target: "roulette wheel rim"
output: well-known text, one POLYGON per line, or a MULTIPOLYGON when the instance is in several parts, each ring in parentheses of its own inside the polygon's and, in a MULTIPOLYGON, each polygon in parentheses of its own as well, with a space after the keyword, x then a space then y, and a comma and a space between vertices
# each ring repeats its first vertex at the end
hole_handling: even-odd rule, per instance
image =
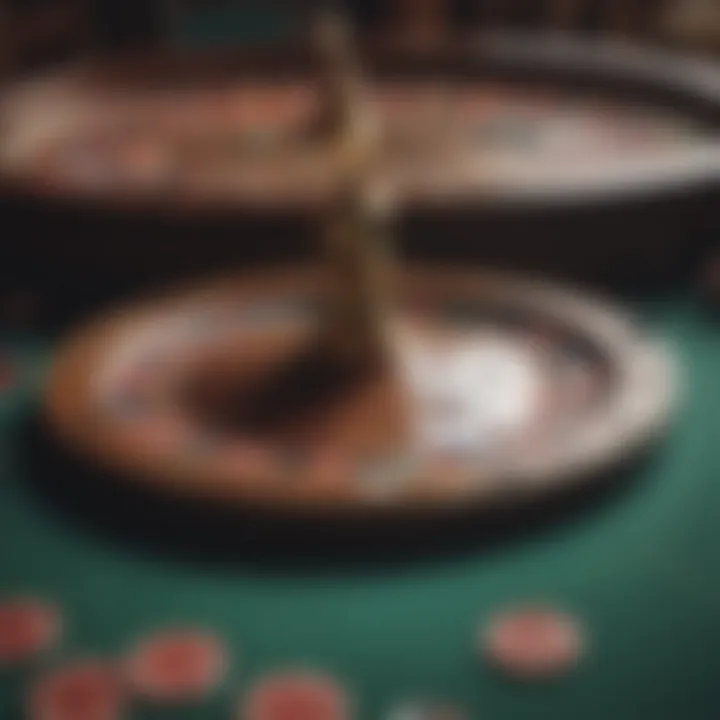
POLYGON ((663 432, 671 416, 678 388, 677 371, 671 358, 653 339, 646 337, 627 316, 601 302, 554 285, 493 272, 414 268, 402 274, 412 282, 460 293, 485 303, 510 302, 519 307, 547 314, 600 349, 615 377, 607 399, 569 442, 550 442, 550 449, 521 454, 510 463, 489 469, 474 459, 461 475, 467 481, 456 486, 445 483, 443 466, 429 471, 431 483, 380 498, 371 497, 351 478, 332 488, 272 479, 252 466, 220 467, 213 453, 191 457, 181 444, 164 454, 136 453, 113 417, 104 417, 93 381, 114 351, 149 327, 156 328, 170 316, 190 318, 198 308, 217 307, 217 301, 244 302, 283 296, 294 298, 316 286, 316 270, 309 268, 237 276, 167 296, 159 301, 139 304, 110 318, 102 318, 78 332, 59 353, 52 371, 44 408, 54 433, 77 454, 99 466, 119 470, 122 477, 165 494, 228 503, 242 507, 305 514, 428 514, 471 507, 483 508, 530 499, 589 479, 643 450, 663 432))
MULTIPOLYGON (((715 63, 691 59, 617 42, 585 42, 549 35, 518 36, 502 34, 421 55, 378 47, 367 48, 368 64, 374 77, 405 80, 440 73, 474 82, 488 77, 546 79, 548 83, 573 86, 579 82, 604 91, 610 100, 633 89, 652 99, 669 99, 672 104, 683 106, 678 116, 700 118, 716 129, 720 115, 720 90, 715 63)), ((478 181, 459 176, 445 182, 436 178, 426 190, 399 180, 400 202, 411 211, 464 209, 480 215, 510 207, 515 209, 658 199, 669 193, 717 189, 720 178, 720 140, 710 136, 696 147, 661 158, 644 159, 619 171, 611 167, 605 174, 554 179, 545 175, 522 182, 513 179, 506 187, 496 179, 478 181)), ((264 198, 232 193, 226 196, 183 196, 180 203, 174 189, 154 190, 126 188, 113 192, 93 194, 72 187, 45 189, 32 177, 16 172, 6 160, 1 171, 3 193, 27 195, 44 201, 128 211, 148 211, 184 215, 223 214, 242 216, 274 212, 300 213, 317 203, 303 188, 297 188, 288 196, 264 198)), ((195 69, 198 77, 225 64, 242 69, 240 77, 246 77, 251 66, 257 77, 298 80, 297 68, 308 68, 307 52, 289 49, 270 59, 264 53, 237 55, 233 62, 227 54, 209 57, 195 69)), ((49 94, 55 82, 60 87, 81 87, 84 78, 122 75, 122 64, 72 68, 45 83, 49 94)), ((158 75, 188 70, 186 59, 157 60, 158 75)), ((23 91, 23 83, 4 90, 0 107, 11 108, 23 91)), ((442 156, 431 153, 427 158, 428 168, 442 167, 442 156)), ((458 156, 452 156, 443 163, 452 165, 458 156)), ((137 70, 127 73, 137 81, 137 70)), ((31 81, 25 91, 38 83, 31 81)))

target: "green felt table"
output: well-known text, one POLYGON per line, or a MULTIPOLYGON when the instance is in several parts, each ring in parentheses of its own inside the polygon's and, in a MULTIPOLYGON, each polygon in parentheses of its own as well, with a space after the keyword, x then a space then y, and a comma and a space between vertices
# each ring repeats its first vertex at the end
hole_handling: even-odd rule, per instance
MULTIPOLYGON (((720 412, 720 331, 692 298, 677 295, 643 307, 646 320, 662 334, 679 357, 688 384, 678 420, 659 453, 616 492, 582 511, 495 543, 479 542, 441 555, 401 554, 391 562, 280 565, 246 561, 242 553, 221 563, 149 551, 141 542, 131 542, 134 520, 128 513, 125 541, 89 527, 44 498, 30 475, 35 472, 17 451, 25 421, 36 405, 52 344, 7 338, 6 349, 22 360, 22 378, 0 398, 0 595, 31 593, 56 599, 66 613, 69 631, 58 656, 120 652, 133 638, 154 628, 185 622, 213 629, 227 639, 235 658, 230 680, 217 698, 187 711, 138 710, 131 717, 230 718, 235 697, 263 673, 300 664, 321 668, 345 681, 358 695, 357 719, 382 718, 396 701, 418 697, 453 701, 466 708, 472 718, 492 720, 640 720, 713 720, 720 717, 720 569, 717 558, 720 536, 720 444, 717 437, 720 412), (571 609, 589 626, 594 650, 584 665, 558 682, 534 686, 518 685, 498 677, 477 658, 475 639, 478 624, 504 605, 539 598, 571 609)), ((22 696, 30 673, 0 673, 0 718, 22 718, 22 696)), ((424 532, 446 533, 449 528, 440 523, 424 532)), ((51 462, 42 472, 54 473, 51 462)))

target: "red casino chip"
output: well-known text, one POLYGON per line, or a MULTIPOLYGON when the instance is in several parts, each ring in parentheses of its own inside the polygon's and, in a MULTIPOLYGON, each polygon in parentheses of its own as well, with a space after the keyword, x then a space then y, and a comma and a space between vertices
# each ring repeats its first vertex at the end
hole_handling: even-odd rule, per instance
POLYGON ((585 645, 582 631, 577 622, 569 616, 546 609, 534 608, 505 613, 492 621, 488 631, 483 631, 483 644, 486 655, 493 664, 513 676, 529 679, 551 677, 561 674, 569 669, 579 660, 585 645))
POLYGON ((62 630, 62 622, 59 612, 51 605, 35 599, 17 599, 0 604, 0 666, 12 665, 27 661, 51 648, 57 642, 62 630))
POLYGON ((320 674, 304 672, 296 672, 269 677, 255 685, 240 707, 237 717, 243 720, 349 720, 351 714, 349 698, 343 688, 333 680, 320 674))
POLYGON ((200 631, 188 630, 166 632, 141 641, 127 659, 126 670, 131 689, 139 696, 154 702, 191 702, 201 699, 219 685, 224 678, 228 664, 226 651, 221 642, 214 636, 200 631))
POLYGON ((40 679, 31 691, 28 706, 28 716, 30 720, 120 720, 124 707, 125 693, 119 674, 114 666, 104 661, 87 660, 54 671, 40 679))

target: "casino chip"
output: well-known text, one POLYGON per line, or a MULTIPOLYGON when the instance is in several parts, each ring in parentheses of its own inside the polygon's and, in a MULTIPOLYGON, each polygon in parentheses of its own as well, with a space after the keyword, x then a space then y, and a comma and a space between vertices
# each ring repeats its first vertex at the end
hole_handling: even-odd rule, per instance
POLYGON ((323 675, 310 672, 293 672, 269 677, 256 684, 240 704, 237 716, 238 720, 349 720, 351 713, 350 703, 347 693, 337 682, 323 675))
POLYGON ((125 702, 125 693, 119 674, 114 666, 104 661, 86 660, 58 669, 41 678, 31 690, 28 702, 28 720, 120 720, 125 702))
POLYGON ((486 656, 492 664, 512 676, 524 679, 538 679, 555 677, 570 669, 580 658, 585 644, 582 630, 578 623, 569 616, 543 608, 528 608, 502 614, 492 620, 489 627, 482 630, 482 645, 486 656))
POLYGON ((163 703, 190 702, 200 700, 221 684, 227 670, 228 660, 226 651, 221 642, 212 634, 194 630, 179 630, 165 632, 143 640, 136 646, 127 659, 125 669, 130 688, 139 696, 147 700, 163 703))
POLYGON ((51 605, 35 599, 15 599, 0 604, 0 666, 7 666, 25 662, 50 649, 58 640, 62 630, 62 622, 59 612, 51 605))

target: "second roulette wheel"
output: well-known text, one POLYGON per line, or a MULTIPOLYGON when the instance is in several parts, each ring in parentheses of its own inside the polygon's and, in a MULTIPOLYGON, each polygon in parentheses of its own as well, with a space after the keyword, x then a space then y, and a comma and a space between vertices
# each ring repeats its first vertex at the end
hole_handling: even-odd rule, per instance
MULTIPOLYGON (((378 117, 383 136, 375 160, 379 171, 394 183, 407 252, 428 259, 459 259, 605 282, 668 279, 696 258, 712 228, 718 184, 718 120, 720 108, 715 65, 616 42, 585 42, 540 35, 491 37, 418 49, 367 42, 359 45, 366 75, 357 91, 378 117)), ((1 103, 0 173, 4 211, 24 232, 25 241, 4 249, 7 271, 51 286, 53 277, 73 278, 65 285, 94 284, 96 289, 132 287, 163 275, 169 279, 259 259, 310 259, 316 210, 332 187, 332 164, 314 124, 328 97, 324 82, 328 66, 317 46, 299 46, 190 55, 167 53, 77 65, 5 86, 1 103)))

